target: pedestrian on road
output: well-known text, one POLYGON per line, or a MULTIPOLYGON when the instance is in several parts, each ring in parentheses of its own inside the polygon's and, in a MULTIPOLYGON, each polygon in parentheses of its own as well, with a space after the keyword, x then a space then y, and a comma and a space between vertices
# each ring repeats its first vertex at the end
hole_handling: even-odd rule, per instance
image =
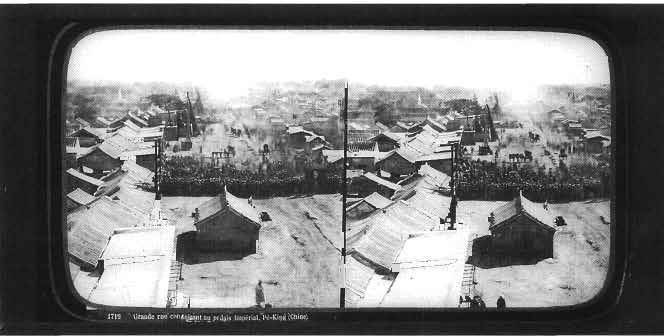
POLYGON ((504 309, 506 308, 506 304, 505 300, 502 295, 498 298, 497 303, 497 308, 500 309, 504 309))
POLYGON ((257 284, 255 289, 256 297, 256 303, 259 307, 263 307, 263 303, 265 302, 264 291, 262 286, 262 282, 260 279, 257 284))

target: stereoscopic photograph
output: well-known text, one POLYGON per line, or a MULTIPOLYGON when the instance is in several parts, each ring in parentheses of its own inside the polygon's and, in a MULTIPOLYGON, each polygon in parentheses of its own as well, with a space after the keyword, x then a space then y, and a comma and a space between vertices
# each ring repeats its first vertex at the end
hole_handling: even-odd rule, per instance
POLYGON ((607 277, 611 244, 612 151, 610 75, 608 57, 598 43, 587 37, 567 33, 487 31, 393 31, 376 33, 375 37, 362 40, 375 53, 375 60, 353 78, 348 105, 346 226, 345 301, 346 308, 424 308, 495 309, 569 306, 584 303, 599 294, 607 277))
POLYGON ((592 39, 578 34, 530 31, 287 29, 145 29, 91 31, 72 46, 67 65, 63 112, 63 164, 65 231, 72 287, 84 303, 99 307, 220 308, 453 308, 474 310, 572 306, 587 302, 601 292, 610 267, 613 183, 612 102, 609 61, 605 50, 592 39))
POLYGON ((65 174, 69 263, 74 288, 82 299, 98 305, 120 307, 205 308, 339 308, 342 284, 342 229, 343 123, 339 101, 343 98, 345 81, 335 78, 343 60, 319 55, 338 48, 315 32, 232 30, 142 30, 97 31, 82 38, 72 49, 68 65, 66 96, 65 174), (329 64, 340 63, 329 72, 329 64))

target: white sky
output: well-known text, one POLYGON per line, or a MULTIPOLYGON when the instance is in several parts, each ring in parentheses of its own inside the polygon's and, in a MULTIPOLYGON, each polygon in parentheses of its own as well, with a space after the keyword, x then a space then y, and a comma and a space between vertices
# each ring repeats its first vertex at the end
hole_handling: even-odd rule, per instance
POLYGON ((258 81, 277 81, 331 79, 346 78, 351 82, 392 86, 401 85, 431 86, 444 85, 508 91, 515 97, 528 96, 541 84, 610 84, 608 56, 597 43, 583 36, 562 33, 530 32, 379 30, 146 30, 99 31, 83 38, 72 50, 67 79, 120 81, 129 83, 149 81, 182 82, 204 87, 213 98, 225 98, 246 94, 246 89, 258 81))

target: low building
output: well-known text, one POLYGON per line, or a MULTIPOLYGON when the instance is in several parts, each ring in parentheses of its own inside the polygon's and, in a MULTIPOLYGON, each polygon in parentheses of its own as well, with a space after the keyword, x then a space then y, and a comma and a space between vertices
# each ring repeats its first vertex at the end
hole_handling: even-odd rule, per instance
POLYGON ((71 192, 77 189, 79 189, 90 195, 94 195, 103 187, 105 183, 101 180, 74 169, 71 168, 66 171, 66 191, 71 192))
POLYGON ((239 198, 227 191, 198 206, 198 213, 194 214, 193 223, 196 228, 196 232, 194 241, 197 248, 207 250, 217 250, 241 253, 243 255, 248 255, 256 253, 256 247, 261 226, 258 212, 248 200, 239 198))
POLYGON ((375 192, 350 206, 346 208, 345 215, 350 220, 357 220, 365 218, 370 214, 375 211, 383 208, 391 204, 391 201, 378 193, 375 192))
POLYGON ((349 248, 349 253, 359 261, 369 264, 380 273, 392 273, 392 266, 409 236, 413 233, 430 230, 439 224, 440 218, 429 214, 414 207, 405 201, 399 201, 373 213, 367 218, 354 224, 346 235, 346 241, 349 248))
POLYGON ((416 161, 417 166, 427 165, 437 170, 445 173, 451 176, 452 160, 452 150, 447 150, 420 156, 416 161))
POLYGON ((395 149, 400 147, 400 143, 405 140, 405 133, 385 132, 385 131, 381 133, 368 139, 371 142, 377 144, 379 151, 384 152, 388 152, 395 149))
POLYGON ((67 215, 67 224, 69 232, 67 236, 67 243, 69 254, 73 259, 73 261, 83 269, 91 270, 97 268, 102 254, 105 250, 111 236, 117 228, 124 228, 137 226, 141 224, 142 219, 138 216, 128 207, 107 197, 102 197, 87 206, 77 208, 67 215))
POLYGON ((76 138, 78 139, 78 144, 82 147, 90 147, 100 143, 107 137, 106 128, 101 128, 85 127, 71 134, 69 137, 76 138))
POLYGON ((377 169, 387 172, 396 177, 406 175, 410 175, 416 172, 418 168, 416 162, 420 155, 419 153, 409 148, 399 148, 390 152, 376 163, 377 169))
POLYGON ((78 161, 79 166, 83 166, 92 169, 97 175, 117 169, 122 165, 122 161, 120 157, 125 151, 130 150, 136 147, 133 143, 123 136, 119 134, 115 134, 115 135, 107 139, 99 145, 91 148, 87 153, 82 154, 78 161))
POLYGON ((611 141, 610 137, 599 134, 599 132, 588 134, 584 135, 584 147, 586 152, 595 154, 599 154, 607 152, 610 147, 611 141))
POLYGON ((500 207, 493 211, 493 217, 489 217, 489 229, 491 233, 491 253, 499 264, 527 263, 553 257, 553 240, 556 230, 553 216, 540 204, 534 203, 526 199, 521 193, 514 200, 500 207))
POLYGON ((107 306, 124 307, 143 307, 166 308, 169 304, 169 282, 171 275, 171 267, 174 255, 175 226, 157 226, 155 227, 148 227, 116 229, 110 238, 101 258, 99 270, 101 274, 97 283, 88 296, 88 300, 93 303, 107 306))
POLYGON ((352 179, 348 189, 350 193, 359 195, 361 197, 367 196, 373 193, 377 193, 387 198, 391 198, 393 194, 401 189, 401 186, 384 179, 370 172, 363 173, 364 174, 352 179))
POLYGON ((84 205, 88 205, 95 201, 98 198, 86 192, 79 188, 76 188, 75 190, 67 194, 65 204, 67 211, 71 210, 84 205))
POLYGON ((384 154, 378 151, 372 150, 366 150, 362 151, 348 152, 346 156, 348 169, 359 169, 371 172, 375 171, 375 164, 380 158, 384 154))

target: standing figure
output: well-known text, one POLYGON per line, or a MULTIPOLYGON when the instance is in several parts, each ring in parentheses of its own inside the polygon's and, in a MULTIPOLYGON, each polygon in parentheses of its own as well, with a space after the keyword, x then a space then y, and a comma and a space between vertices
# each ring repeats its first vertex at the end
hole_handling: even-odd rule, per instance
POLYGON ((497 308, 500 309, 504 309, 506 308, 506 304, 505 300, 502 295, 498 298, 497 303, 497 308))
POLYGON ((263 307, 263 303, 265 302, 264 291, 262 286, 262 282, 260 279, 257 284, 255 290, 256 299, 256 303, 259 307, 263 307))

